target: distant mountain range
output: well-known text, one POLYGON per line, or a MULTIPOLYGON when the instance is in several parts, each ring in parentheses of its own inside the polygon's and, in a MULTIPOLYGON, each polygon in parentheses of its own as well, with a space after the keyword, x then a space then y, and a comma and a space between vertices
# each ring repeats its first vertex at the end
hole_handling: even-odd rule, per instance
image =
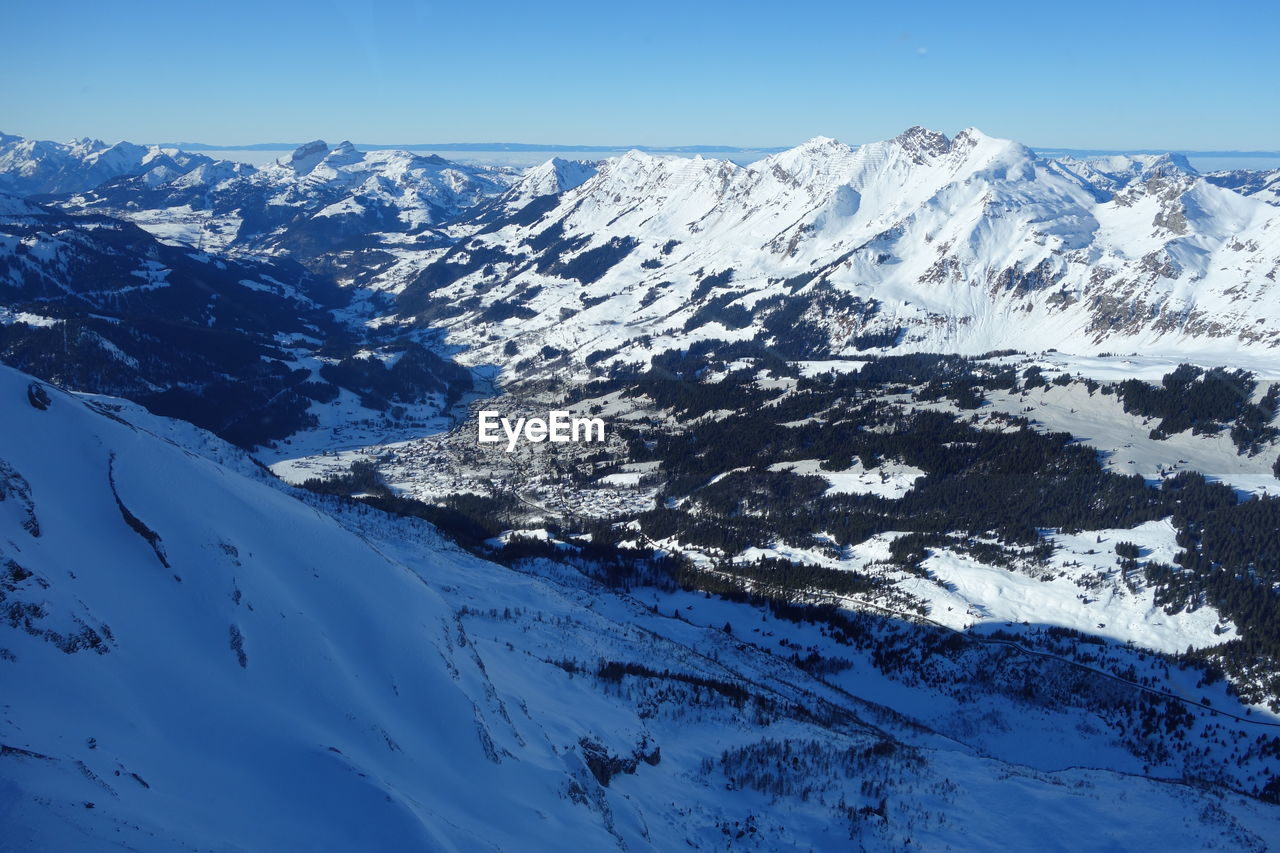
MULTIPOLYGON (((503 142, 453 142, 449 143, 411 143, 395 144, 373 143, 353 143, 358 150, 537 152, 621 152, 636 150, 658 153, 678 153, 743 152, 778 153, 787 150, 788 146, 682 145, 674 146, 634 145, 588 145, 503 142)), ((193 142, 163 142, 154 144, 160 148, 175 148, 187 151, 292 151, 304 143, 277 142, 221 145, 193 142)), ((1121 155, 1155 155, 1169 153, 1169 149, 1086 149, 1055 146, 1029 146, 1038 153, 1048 156, 1062 155, 1087 157, 1121 155)), ((1280 158, 1280 150, 1244 150, 1228 149, 1216 150, 1180 149, 1175 152, 1190 157, 1219 157, 1280 158)))
MULTIPOLYGON (((421 143, 401 144, 355 143, 355 147, 360 150, 449 151, 483 151, 506 152, 528 151, 547 152, 595 152, 606 153, 633 150, 668 153, 749 152, 775 153, 787 149, 783 147, 768 147, 713 145, 660 146, 634 145, 576 145, 499 142, 459 142, 455 143, 421 143)), ((291 151, 303 143, 259 143, 243 145, 216 145, 188 142, 157 144, 162 148, 175 148, 190 151, 291 151)))
POLYGON ((1278 171, 1200 174, 1179 154, 1046 159, 1025 146, 971 129, 952 137, 914 127, 893 139, 854 148, 824 137, 743 167, 725 160, 661 158, 635 151, 603 162, 593 178, 566 192, 490 223, 427 267, 399 296, 400 312, 449 329, 451 338, 490 362, 513 353, 537 363, 553 352, 587 363, 642 360, 707 339, 756 342, 791 356, 819 358, 889 348, 977 353, 1004 348, 1096 352, 1100 349, 1273 348, 1280 342, 1278 171))
MULTIPOLYGON (((337 358, 354 356, 376 327, 380 346, 400 333, 467 363, 500 366, 511 376, 651 360, 662 351, 722 343, 763 347, 796 359, 891 351, 980 352, 1005 350, 1272 352, 1280 343, 1280 170, 1200 173, 1180 154, 1043 157, 1024 145, 969 129, 953 137, 915 126, 890 140, 853 147, 823 137, 744 166, 726 159, 657 156, 637 150, 596 163, 555 158, 529 170, 459 164, 431 154, 309 142, 261 168, 175 149, 85 140, 64 144, 0 137, 0 192, 7 192, 10 249, 3 268, 30 316, 57 316, 39 294, 65 288, 61 309, 115 316, 181 293, 185 321, 199 328, 244 300, 240 280, 257 282, 255 299, 272 299, 267 329, 242 318, 216 322, 258 334, 287 335, 336 309, 350 336, 337 358), (91 285, 94 293, 131 294, 84 297, 85 278, 67 279, 67 258, 99 272, 108 254, 126 277, 91 285), (204 252, 256 266, 211 284, 199 275, 204 252), (206 305, 200 287, 236 298, 206 305)), ((223 434, 247 444, 281 436, 298 424, 307 400, 279 389, 319 379, 319 343, 298 349, 290 359, 304 359, 312 374, 282 364, 258 397, 293 402, 276 427, 223 434)), ((444 406, 469 385, 441 362, 404 394, 368 377, 344 385, 376 408, 420 399, 430 389, 444 406)), ((117 348, 138 360, 138 341, 122 341, 117 348)), ((173 381, 167 366, 146 381, 173 381)))

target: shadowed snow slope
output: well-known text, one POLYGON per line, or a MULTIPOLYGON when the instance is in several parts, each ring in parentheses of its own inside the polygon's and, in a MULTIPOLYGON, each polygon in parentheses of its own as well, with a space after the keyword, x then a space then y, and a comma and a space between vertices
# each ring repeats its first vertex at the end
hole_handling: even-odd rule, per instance
POLYGON ((468 655, 451 649, 451 611, 418 575, 387 559, 338 523, 267 484, 238 474, 55 392, 47 412, 26 404, 26 380, 2 367, 0 391, 6 403, 0 443, 0 525, 8 608, 21 607, 17 625, 2 631, 5 720, 0 734, 6 747, 28 751, 0 757, 0 819, 12 849, 84 849, 85 833, 101 846, 229 849, 419 849, 489 842, 551 845, 566 827, 595 847, 607 841, 602 827, 537 816, 560 803, 555 789, 566 768, 545 745, 533 744, 534 760, 500 764, 468 687, 483 697, 482 676, 468 655))
MULTIPOLYGON (((588 850, 706 848, 833 848, 857 840, 870 849, 943 849, 960 838, 967 849, 1134 847, 1154 839, 1163 849, 1258 849, 1280 837, 1277 809, 1239 796, 1099 769, 1044 772, 997 761, 806 674, 790 662, 720 629, 730 617, 745 631, 761 612, 691 594, 679 599, 680 619, 607 590, 564 565, 543 561, 515 572, 457 551, 427 525, 293 492, 210 434, 106 398, 73 397, 0 366, 0 825, 3 850, 555 850, 571 842, 588 850), (595 667, 607 659, 635 673, 599 678, 595 667)), ((1115 748, 1097 738, 1072 753, 1072 765, 1095 759, 1106 767, 1115 748)))

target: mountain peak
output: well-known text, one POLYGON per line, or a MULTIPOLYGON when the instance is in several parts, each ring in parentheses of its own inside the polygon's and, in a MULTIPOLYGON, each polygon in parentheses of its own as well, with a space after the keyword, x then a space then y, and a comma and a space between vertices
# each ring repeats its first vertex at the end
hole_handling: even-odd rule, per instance
POLYGON ((992 137, 975 127, 967 127, 958 132, 952 141, 952 146, 959 144, 963 144, 971 146, 975 146, 983 142, 994 140, 997 137, 992 137))
POLYGON ((533 167, 526 172, 527 183, 531 187, 536 187, 539 193, 558 193, 573 189, 585 182, 596 174, 595 164, 579 160, 571 160, 555 157, 538 166, 533 167))
POLYGON ((1172 175, 1183 174, 1196 176, 1200 173, 1190 163, 1184 154, 1170 152, 1156 157, 1151 163, 1148 170, 1152 177, 1164 177, 1172 175))
POLYGON ((828 174, 843 172, 843 166, 854 151, 849 146, 833 138, 824 136, 816 136, 790 149, 772 155, 760 162, 780 167, 786 172, 805 182, 809 181, 812 175, 819 173, 828 174))
POLYGON ((641 173, 646 173, 658 167, 667 159, 638 149, 631 149, 616 157, 612 157, 600 164, 602 172, 619 175, 633 175, 641 173))
POLYGON ((649 162, 660 159, 654 155, 640 149, 634 148, 628 150, 618 158, 621 161, 644 162, 649 162))
POLYGON ((915 162, 922 163, 927 159, 947 152, 951 146, 950 140, 942 133, 917 125, 909 128, 893 139, 915 162))
POLYGON ((298 174, 307 174, 330 152, 327 143, 322 140, 314 140, 300 146, 292 152, 288 161, 281 163, 291 168, 298 174))
POLYGON ((343 141, 323 155, 323 162, 330 166, 337 167, 349 165, 359 162, 363 159, 363 154, 357 150, 350 141, 343 141))

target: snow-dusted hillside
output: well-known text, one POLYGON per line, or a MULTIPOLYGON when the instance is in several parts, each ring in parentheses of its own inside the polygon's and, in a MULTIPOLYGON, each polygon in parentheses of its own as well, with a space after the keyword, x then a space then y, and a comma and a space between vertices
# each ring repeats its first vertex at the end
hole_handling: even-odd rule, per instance
POLYGON ((449 640, 458 629, 448 607, 417 574, 386 558, 335 522, 262 481, 215 464, 53 390, 47 411, 26 404, 27 380, 5 368, 0 383, 8 414, 3 425, 5 604, 9 618, 4 633, 5 712, 0 806, 8 844, 17 849, 172 849, 185 846, 249 849, 407 849, 473 845, 478 835, 497 842, 551 835, 535 811, 553 804, 559 771, 530 762, 507 768, 486 757, 489 725, 504 725, 491 702, 482 706, 484 674, 466 652, 451 653, 449 640), (528 795, 501 808, 508 820, 491 825, 482 812, 483 793, 514 786, 528 795))
POLYGON ((794 356, 819 357, 885 347, 974 353, 1007 348, 1093 353, 1104 349, 1230 352, 1241 347, 1269 352, 1280 340, 1280 310, 1274 282, 1280 263, 1280 212, 1257 192, 1246 195, 1203 179, 1180 157, 1139 157, 1061 162, 1039 158, 1025 146, 969 129, 952 138, 914 127, 896 138, 853 148, 823 137, 744 167, 721 160, 662 158, 636 152, 601 163, 596 176, 560 195, 556 206, 531 205, 454 246, 404 290, 400 312, 446 326, 477 362, 534 358, 526 368, 562 351, 575 359, 639 358, 706 338, 759 341, 794 356))
MULTIPOLYGON (((423 523, 293 495, 234 449, 191 427, 104 399, 82 400, 0 367, 0 553, 2 557, 0 817, 10 849, 173 850, 562 849, 566 837, 594 849, 835 847, 855 840, 869 849, 947 849, 962 837, 968 850, 1034 845, 1050 819, 1076 847, 1159 845, 1164 849, 1263 849, 1280 838, 1280 812, 1241 796, 1133 776, 1133 761, 1081 724, 1068 767, 1042 748, 1035 769, 1000 762, 876 704, 854 697, 861 690, 908 710, 933 705, 949 730, 965 730, 954 703, 869 672, 831 687, 770 652, 753 607, 654 590, 655 606, 603 588, 566 565, 541 561, 514 572, 457 551, 423 523)), ((808 627, 778 624, 789 643, 815 642, 808 627)), ((1027 722, 1048 732, 1068 724, 1042 709, 1027 722)), ((1009 747, 999 736, 983 740, 988 755, 1009 747)))

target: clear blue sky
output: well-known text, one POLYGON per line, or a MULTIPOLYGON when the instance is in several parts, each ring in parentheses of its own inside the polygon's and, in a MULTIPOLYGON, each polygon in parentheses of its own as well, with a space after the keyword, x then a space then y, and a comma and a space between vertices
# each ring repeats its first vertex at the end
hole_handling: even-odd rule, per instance
POLYGON ((1270 2, 994 2, 696 2, 499 2, 441 4, 427 0, 150 2, 7 2, 0 36, 0 130, 40 138, 96 138, 236 144, 321 138, 372 143, 507 141, 566 144, 680 144, 789 145, 820 134, 855 143, 891 136, 915 123, 952 133, 968 125, 1034 145, 1088 148, 1280 149, 1280 48, 1280 3, 1270 2))

